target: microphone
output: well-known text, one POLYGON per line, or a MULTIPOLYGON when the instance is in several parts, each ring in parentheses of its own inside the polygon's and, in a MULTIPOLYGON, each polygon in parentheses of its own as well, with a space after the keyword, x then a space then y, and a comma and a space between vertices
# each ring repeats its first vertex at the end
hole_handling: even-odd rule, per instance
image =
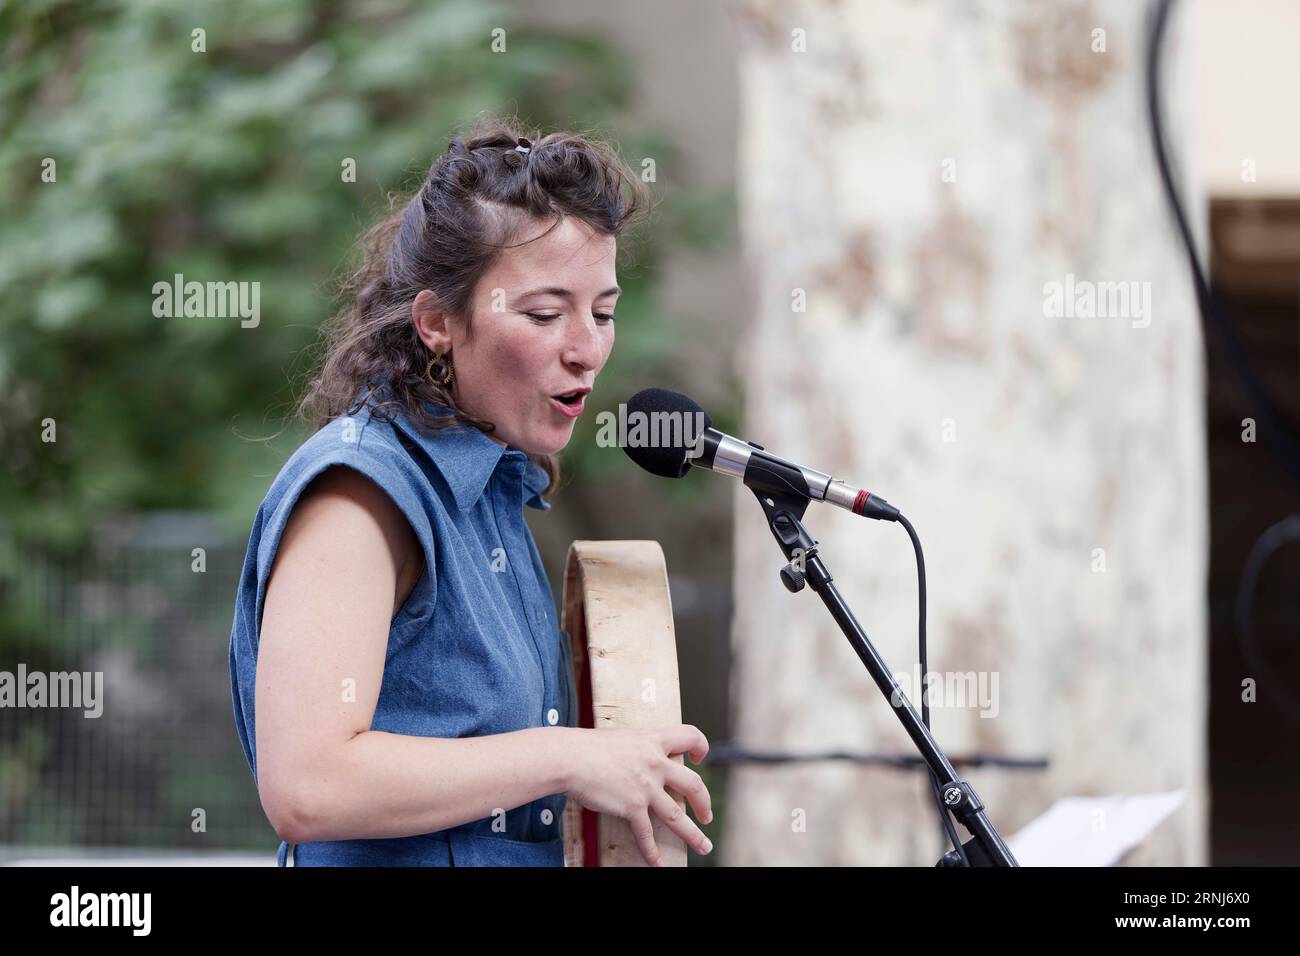
POLYGON ((824 502, 872 519, 898 521, 899 510, 878 496, 819 471, 777 457, 756 443, 744 441, 713 428, 711 419, 695 401, 680 393, 660 388, 645 388, 626 401, 627 420, 633 426, 620 433, 620 444, 632 461, 653 474, 668 478, 681 478, 694 466, 741 479, 747 487, 768 494, 792 494, 811 500, 824 502))

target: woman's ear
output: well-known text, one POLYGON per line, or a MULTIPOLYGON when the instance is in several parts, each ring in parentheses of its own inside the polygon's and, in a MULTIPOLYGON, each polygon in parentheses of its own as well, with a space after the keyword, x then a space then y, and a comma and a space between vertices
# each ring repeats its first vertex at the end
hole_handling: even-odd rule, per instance
POLYGON ((419 292, 413 301, 411 309, 413 323, 421 341, 434 353, 450 351, 452 343, 446 312, 441 309, 436 293, 425 288, 419 292))

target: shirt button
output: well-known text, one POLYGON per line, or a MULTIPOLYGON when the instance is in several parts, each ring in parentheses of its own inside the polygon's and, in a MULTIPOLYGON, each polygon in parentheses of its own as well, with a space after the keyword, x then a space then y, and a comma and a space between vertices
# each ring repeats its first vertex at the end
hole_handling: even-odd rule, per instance
POLYGON ((553 820, 553 813, 549 808, 541 810, 540 818, 542 823, 549 826, 553 820))
POLYGON ((554 725, 558 723, 559 716, 556 708, 550 708, 547 712, 546 717, 549 724, 554 725))

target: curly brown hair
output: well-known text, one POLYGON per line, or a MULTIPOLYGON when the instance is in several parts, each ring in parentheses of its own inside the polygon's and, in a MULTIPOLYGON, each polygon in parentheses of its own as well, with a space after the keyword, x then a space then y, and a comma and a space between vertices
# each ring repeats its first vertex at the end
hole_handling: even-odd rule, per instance
MULTIPOLYGON (((571 216, 603 235, 616 236, 648 218, 653 206, 652 193, 609 144, 575 132, 525 132, 516 120, 491 117, 478 120, 467 132, 454 138, 412 196, 390 198, 388 216, 363 233, 361 262, 338 286, 339 311, 322 328, 323 354, 297 407, 297 415, 319 430, 340 414, 353 412, 378 392, 372 415, 385 420, 387 407, 398 406, 423 427, 434 430, 462 422, 492 433, 496 424, 472 417, 457 405, 449 387, 441 387, 424 376, 432 355, 417 335, 411 316, 412 300, 425 288, 469 331, 475 287, 503 249, 511 247, 529 220, 554 221, 546 233, 571 216), (424 402, 447 407, 451 415, 432 413, 424 402), (530 140, 528 155, 515 148, 530 140)), ((561 469, 555 455, 529 455, 551 478, 543 494, 549 498, 558 484, 561 469)))

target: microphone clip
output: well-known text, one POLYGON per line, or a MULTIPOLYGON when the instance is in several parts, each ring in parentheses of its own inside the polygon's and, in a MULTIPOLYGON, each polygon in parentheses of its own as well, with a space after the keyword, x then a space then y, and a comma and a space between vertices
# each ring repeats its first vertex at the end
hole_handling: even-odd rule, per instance
POLYGON ((810 499, 803 495, 751 488, 767 518, 769 527, 789 562, 780 572, 782 583, 792 594, 801 591, 811 577, 814 591, 833 580, 818 557, 817 550, 818 542, 812 538, 800 520, 806 511, 810 499))

